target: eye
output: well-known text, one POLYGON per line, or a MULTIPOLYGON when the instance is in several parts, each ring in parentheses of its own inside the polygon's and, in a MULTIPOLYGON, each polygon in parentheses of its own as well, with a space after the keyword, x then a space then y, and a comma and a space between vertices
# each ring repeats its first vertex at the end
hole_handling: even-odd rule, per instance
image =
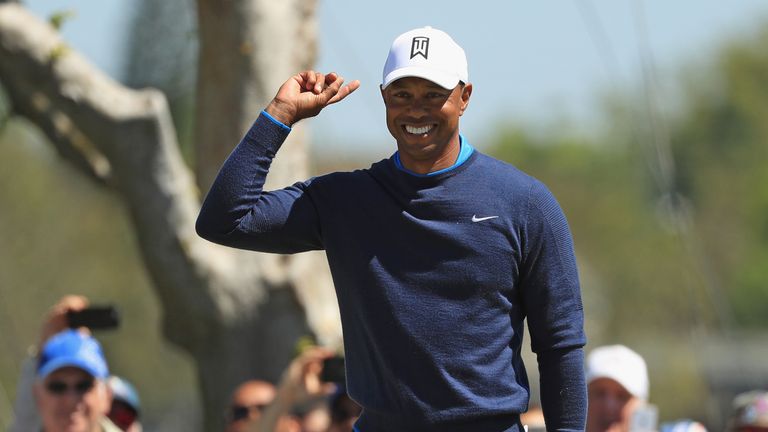
POLYGON ((430 92, 429 92, 425 95, 427 99, 438 100, 444 100, 448 98, 449 97, 449 93, 447 93, 439 91, 432 91, 430 92))
POLYGON ((94 380, 83 380, 85 381, 78 382, 75 386, 76 391, 80 394, 84 394, 91 390, 94 386, 94 380))
POLYGON ((406 98, 410 97, 410 94, 408 92, 404 91, 400 90, 402 91, 397 91, 393 93, 393 97, 400 98, 406 98))

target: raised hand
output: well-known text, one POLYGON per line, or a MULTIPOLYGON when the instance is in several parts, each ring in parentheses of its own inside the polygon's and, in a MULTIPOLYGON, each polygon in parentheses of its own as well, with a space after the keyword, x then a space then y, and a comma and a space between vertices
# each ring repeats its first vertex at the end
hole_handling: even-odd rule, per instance
MULTIPOLYGON (((45 318, 41 331, 39 343, 40 348, 54 335, 68 328, 67 312, 72 311, 79 311, 87 308, 89 303, 86 297, 75 295, 67 295, 61 299, 54 305, 50 308, 45 318)), ((84 332, 88 332, 88 328, 80 328, 79 331, 84 332)))
POLYGON ((302 119, 315 116, 327 106, 340 101, 359 88, 360 82, 355 80, 343 87, 344 79, 335 73, 324 74, 310 70, 299 73, 293 76, 282 85, 274 98, 266 108, 267 113, 284 124, 290 126, 302 119))

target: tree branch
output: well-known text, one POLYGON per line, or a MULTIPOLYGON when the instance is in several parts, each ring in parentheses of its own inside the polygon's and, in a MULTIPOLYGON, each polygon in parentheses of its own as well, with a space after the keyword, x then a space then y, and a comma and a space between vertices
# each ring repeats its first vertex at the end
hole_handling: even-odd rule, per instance
POLYGON ((255 309, 254 305, 262 300, 265 291, 259 287, 255 262, 259 256, 216 246, 199 238, 194 231, 194 221, 199 208, 198 190, 179 152, 175 131, 164 95, 156 90, 131 90, 110 79, 65 45, 54 29, 16 4, 0 4, 0 80, 8 90, 10 100, 15 110, 41 128, 62 154, 95 178, 111 178, 111 184, 123 198, 135 226, 142 255, 164 307, 164 331, 170 339, 186 348, 209 335, 211 321, 225 322, 255 309))

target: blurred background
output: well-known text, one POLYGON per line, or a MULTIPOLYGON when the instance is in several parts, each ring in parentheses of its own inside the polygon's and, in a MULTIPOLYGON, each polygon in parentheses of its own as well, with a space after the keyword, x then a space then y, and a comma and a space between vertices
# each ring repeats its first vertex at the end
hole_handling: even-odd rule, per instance
MULTIPOLYGON (((311 173, 362 168, 394 152, 378 90, 381 68, 392 38, 409 28, 428 25, 448 31, 466 50, 475 91, 462 123, 463 134, 480 150, 515 165, 545 182, 561 203, 572 228, 580 271, 590 347, 608 343, 625 343, 647 358, 651 379, 651 401, 659 406, 660 419, 693 418, 721 431, 734 393, 768 386, 768 113, 768 5, 764 0, 706 1, 575 0, 567 2, 477 2, 465 10, 439 1, 393 1, 370 8, 348 0, 322 0, 317 3, 318 68, 363 81, 361 90, 309 123, 311 173)), ((7 423, 21 361, 37 338, 43 313, 65 293, 84 294, 94 303, 117 303, 124 319, 118 330, 96 334, 104 343, 112 369, 137 384, 145 410, 145 430, 195 430, 200 405, 194 369, 187 355, 163 340, 159 327, 160 310, 123 205, 113 194, 84 178, 57 156, 41 132, 26 120, 9 116, 7 100, 0 99, 0 342, 0 417, 7 423)), ((183 155, 191 159, 197 42, 195 8, 191 1, 107 0, 101 2, 37 0, 22 2, 38 17, 67 16, 60 30, 69 44, 110 76, 131 87, 156 86, 168 95, 183 155)), ((536 365, 528 352, 528 370, 535 382, 536 365)))

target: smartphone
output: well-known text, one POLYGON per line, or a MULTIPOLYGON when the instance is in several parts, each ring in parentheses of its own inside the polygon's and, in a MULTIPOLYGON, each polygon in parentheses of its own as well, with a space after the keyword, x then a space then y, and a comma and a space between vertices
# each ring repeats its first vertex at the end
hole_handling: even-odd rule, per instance
POLYGON ((94 306, 78 311, 69 311, 67 314, 68 327, 73 328, 86 327, 90 329, 113 329, 119 327, 119 314, 117 309, 112 305, 107 305, 103 306, 94 306))
POLYGON ((323 367, 321 373, 320 379, 324 382, 345 383, 345 364, 344 357, 338 356, 328 358, 323 361, 323 367))
POLYGON ((629 431, 632 432, 653 432, 657 430, 658 418, 658 408, 652 404, 646 404, 637 408, 632 415, 629 431))

